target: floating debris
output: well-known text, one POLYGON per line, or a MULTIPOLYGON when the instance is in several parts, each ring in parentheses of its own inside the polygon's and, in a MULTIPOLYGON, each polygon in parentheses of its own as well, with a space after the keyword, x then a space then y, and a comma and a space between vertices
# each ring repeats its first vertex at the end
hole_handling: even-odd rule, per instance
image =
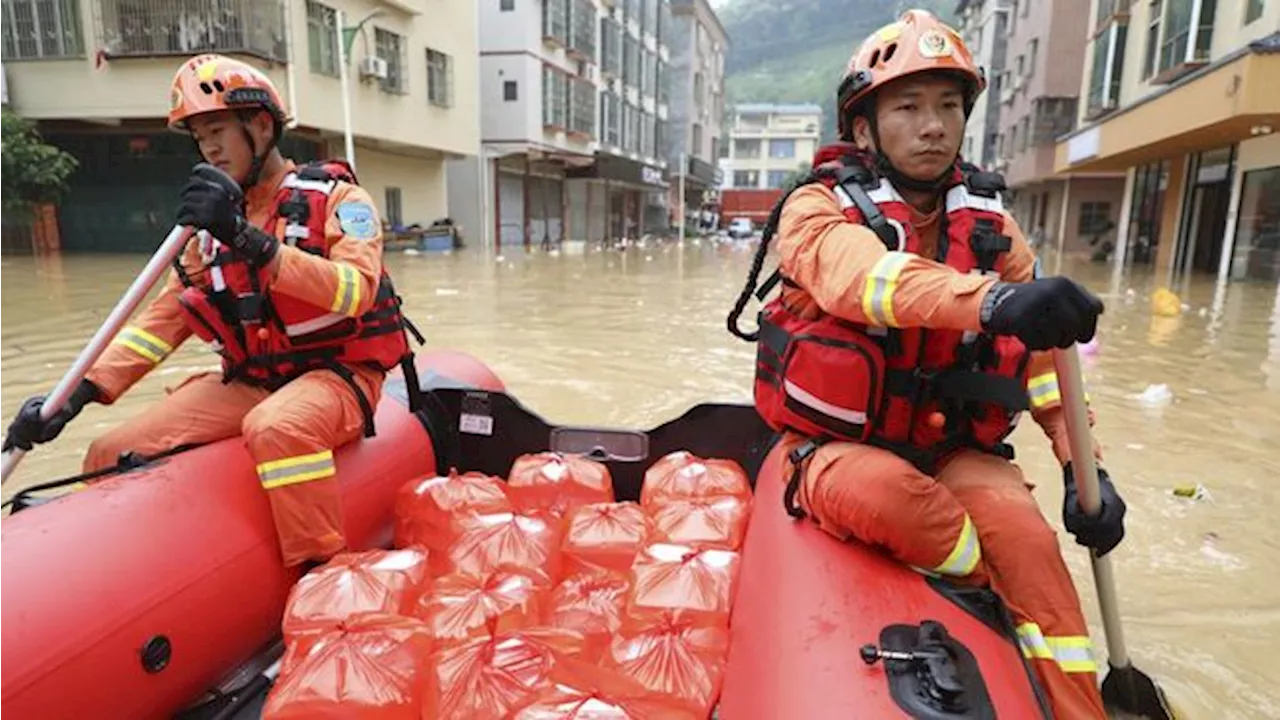
POLYGON ((1174 397, 1172 390, 1165 383, 1148 385, 1146 389, 1141 393, 1137 397, 1138 402, 1145 407, 1152 408, 1162 407, 1171 403, 1174 397))
POLYGON ((1213 502, 1213 499, 1207 488, 1198 483, 1196 484, 1184 484, 1176 486, 1172 489, 1172 494, 1177 497, 1185 498, 1197 501, 1206 501, 1213 502))

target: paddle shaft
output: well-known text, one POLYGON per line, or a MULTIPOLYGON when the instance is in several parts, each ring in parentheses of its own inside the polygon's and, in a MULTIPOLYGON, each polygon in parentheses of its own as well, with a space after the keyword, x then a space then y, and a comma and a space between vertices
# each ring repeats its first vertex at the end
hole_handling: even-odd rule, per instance
MULTIPOLYGON (((1065 416, 1071 452, 1073 474, 1079 501, 1084 512, 1089 515, 1096 515, 1101 509, 1099 483, 1089 423, 1077 345, 1064 350, 1054 349, 1053 354, 1061 401, 1065 416)), ((1130 661, 1124 640, 1113 574, 1109 556, 1098 557, 1091 552, 1092 566, 1111 665, 1118 668, 1129 667, 1130 661)))
MULTIPOLYGON (((191 232, 188 228, 175 225, 160 247, 117 304, 69 369, 46 399, 41 408, 41 417, 46 421, 57 413, 71 396, 94 363, 130 317, 186 244, 191 232)), ((3 455, 3 464, 0 476, 0 484, 6 481, 26 453, 20 449, 14 448, 3 455)))

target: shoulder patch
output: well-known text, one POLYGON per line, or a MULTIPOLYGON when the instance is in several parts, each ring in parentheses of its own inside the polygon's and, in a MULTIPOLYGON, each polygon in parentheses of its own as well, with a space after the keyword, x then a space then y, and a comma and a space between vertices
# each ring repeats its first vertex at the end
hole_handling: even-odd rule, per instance
POLYGON ((353 202, 344 202, 337 207, 336 212, 342 231, 346 234, 357 239, 371 240, 378 236, 380 229, 378 225, 377 214, 369 204, 362 202, 357 201, 353 202))

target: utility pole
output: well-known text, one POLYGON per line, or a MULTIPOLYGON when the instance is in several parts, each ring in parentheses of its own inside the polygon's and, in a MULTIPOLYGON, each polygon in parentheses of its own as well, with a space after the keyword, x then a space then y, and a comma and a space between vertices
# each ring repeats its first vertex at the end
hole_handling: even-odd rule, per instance
POLYGON ((685 237, 686 219, 686 201, 685 197, 686 187, 686 179, 687 157, 686 153, 682 152, 679 157, 678 194, 679 211, 678 234, 678 241, 683 242, 685 237))
POLYGON ((341 105, 343 118, 344 146, 345 159, 355 171, 356 167, 349 89, 349 72, 347 67, 352 44, 356 35, 368 21, 382 14, 382 10, 376 10, 368 15, 353 27, 345 28, 345 13, 339 9, 335 11, 335 35, 337 46, 337 57, 340 85, 341 105))

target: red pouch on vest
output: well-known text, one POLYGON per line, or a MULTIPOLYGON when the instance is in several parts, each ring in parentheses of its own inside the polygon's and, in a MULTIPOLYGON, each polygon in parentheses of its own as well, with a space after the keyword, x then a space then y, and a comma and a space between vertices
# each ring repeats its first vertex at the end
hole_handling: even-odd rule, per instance
POLYGON ((853 442, 863 442, 870 438, 879 419, 884 389, 886 365, 883 351, 876 341, 857 329, 829 316, 816 320, 806 320, 788 311, 776 302, 761 315, 754 402, 763 419, 775 430, 788 428, 807 436, 818 436, 853 442))
POLYGON ((215 345, 215 349, 234 366, 246 362, 248 355, 246 349, 237 338, 236 329, 226 323, 221 313, 210 301, 204 290, 196 287, 187 287, 178 297, 181 314, 186 325, 201 340, 215 345))

